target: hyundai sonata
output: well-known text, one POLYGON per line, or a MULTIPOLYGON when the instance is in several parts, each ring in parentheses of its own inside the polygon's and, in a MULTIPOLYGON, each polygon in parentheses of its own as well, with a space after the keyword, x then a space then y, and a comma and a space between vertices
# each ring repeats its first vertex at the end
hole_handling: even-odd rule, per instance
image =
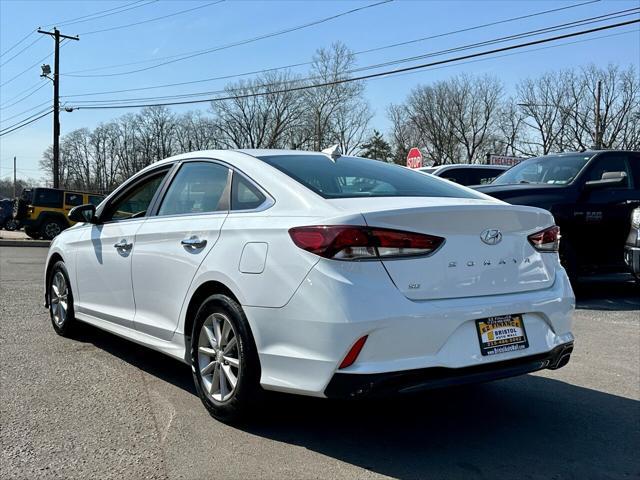
POLYGON ((211 415, 229 422, 249 411, 264 389, 323 397, 353 397, 411 392, 430 388, 497 379, 566 365, 573 347, 571 325, 574 297, 566 275, 558 260, 559 230, 549 212, 533 207, 513 206, 445 180, 375 160, 344 156, 335 150, 321 153, 266 150, 206 151, 176 156, 150 165, 119 187, 99 205, 76 206, 69 216, 80 223, 58 235, 50 247, 45 271, 45 300, 56 333, 67 336, 80 320, 191 364, 196 389, 211 415))

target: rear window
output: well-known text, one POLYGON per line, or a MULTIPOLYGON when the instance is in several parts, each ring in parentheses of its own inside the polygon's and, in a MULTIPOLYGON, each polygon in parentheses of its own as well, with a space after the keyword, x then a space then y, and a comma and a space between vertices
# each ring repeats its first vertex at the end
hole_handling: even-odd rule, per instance
POLYGON ((481 198, 481 196, 465 190, 454 185, 450 185, 430 176, 396 165, 374 160, 352 157, 341 157, 334 161, 324 155, 275 155, 258 157, 263 161, 276 168, 324 198, 379 197, 395 197, 402 196, 435 197, 481 198))

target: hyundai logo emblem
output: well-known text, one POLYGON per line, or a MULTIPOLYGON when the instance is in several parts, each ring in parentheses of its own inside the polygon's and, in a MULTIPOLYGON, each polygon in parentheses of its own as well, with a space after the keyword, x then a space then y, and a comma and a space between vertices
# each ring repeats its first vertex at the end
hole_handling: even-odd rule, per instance
POLYGON ((481 240, 486 244, 491 245, 495 245, 501 242, 502 238, 502 234, 500 230, 496 229, 487 229, 480 233, 481 240))

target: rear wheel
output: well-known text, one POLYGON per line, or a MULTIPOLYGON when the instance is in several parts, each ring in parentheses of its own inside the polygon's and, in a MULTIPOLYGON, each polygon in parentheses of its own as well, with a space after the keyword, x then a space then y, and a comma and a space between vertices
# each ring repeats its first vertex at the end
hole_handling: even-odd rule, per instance
POLYGON ((239 304, 226 295, 212 295, 203 302, 196 316, 191 336, 191 360, 195 385, 202 402, 213 417, 224 422, 235 422, 246 416, 262 392, 259 385, 260 369, 257 351, 245 316, 239 304))
POLYGON ((61 233, 65 226, 60 219, 50 218, 52 219, 46 219, 41 226, 40 233, 42 237, 48 240, 51 240, 61 233))
POLYGON ((49 308, 51 320, 54 329, 60 336, 68 336, 74 328, 75 321, 73 303, 73 297, 67 271, 63 261, 58 261, 53 267, 49 279, 48 289, 49 297, 49 308))

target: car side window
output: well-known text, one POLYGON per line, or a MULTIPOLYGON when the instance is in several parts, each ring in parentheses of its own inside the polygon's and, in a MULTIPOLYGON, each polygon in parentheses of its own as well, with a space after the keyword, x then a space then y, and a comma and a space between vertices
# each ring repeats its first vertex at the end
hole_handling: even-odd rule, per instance
POLYGON ((231 210, 247 210, 256 209, 266 201, 266 197, 257 188, 241 175, 234 172, 233 176, 231 196, 231 210))
POLYGON ((104 217, 104 221, 115 221, 144 217, 157 190, 167 173, 167 169, 163 171, 152 175, 136 185, 112 204, 107 207, 107 213, 104 217))
POLYGON ((95 195, 89 195, 88 197, 88 201, 89 203, 94 205, 97 206, 104 200, 104 197, 95 195))
POLYGON ((465 169, 457 168, 453 168, 447 170, 442 173, 441 177, 453 182, 464 185, 468 184, 467 183, 467 173, 465 169))
POLYGON ((65 204, 68 206, 76 206, 81 205, 83 201, 83 197, 82 194, 68 192, 66 193, 65 194, 65 204))
POLYGON ((210 162, 188 162, 183 164, 168 188, 157 215, 172 215, 204 213, 228 210, 228 191, 227 186, 229 169, 222 165, 210 162))
POLYGON ((33 205, 37 206, 55 208, 63 208, 63 192, 59 190, 47 189, 36 189, 35 192, 36 192, 33 201, 33 205))
POLYGON ((470 170, 468 171, 469 176, 468 179, 469 185, 478 185, 491 183, 495 178, 503 172, 503 170, 496 169, 482 168, 470 170))
POLYGON ((626 172, 626 179, 624 183, 610 188, 630 188, 630 179, 631 177, 628 164, 625 157, 620 155, 605 155, 596 159, 594 163, 589 169, 585 181, 601 180, 603 175, 604 174, 610 172, 626 172))

